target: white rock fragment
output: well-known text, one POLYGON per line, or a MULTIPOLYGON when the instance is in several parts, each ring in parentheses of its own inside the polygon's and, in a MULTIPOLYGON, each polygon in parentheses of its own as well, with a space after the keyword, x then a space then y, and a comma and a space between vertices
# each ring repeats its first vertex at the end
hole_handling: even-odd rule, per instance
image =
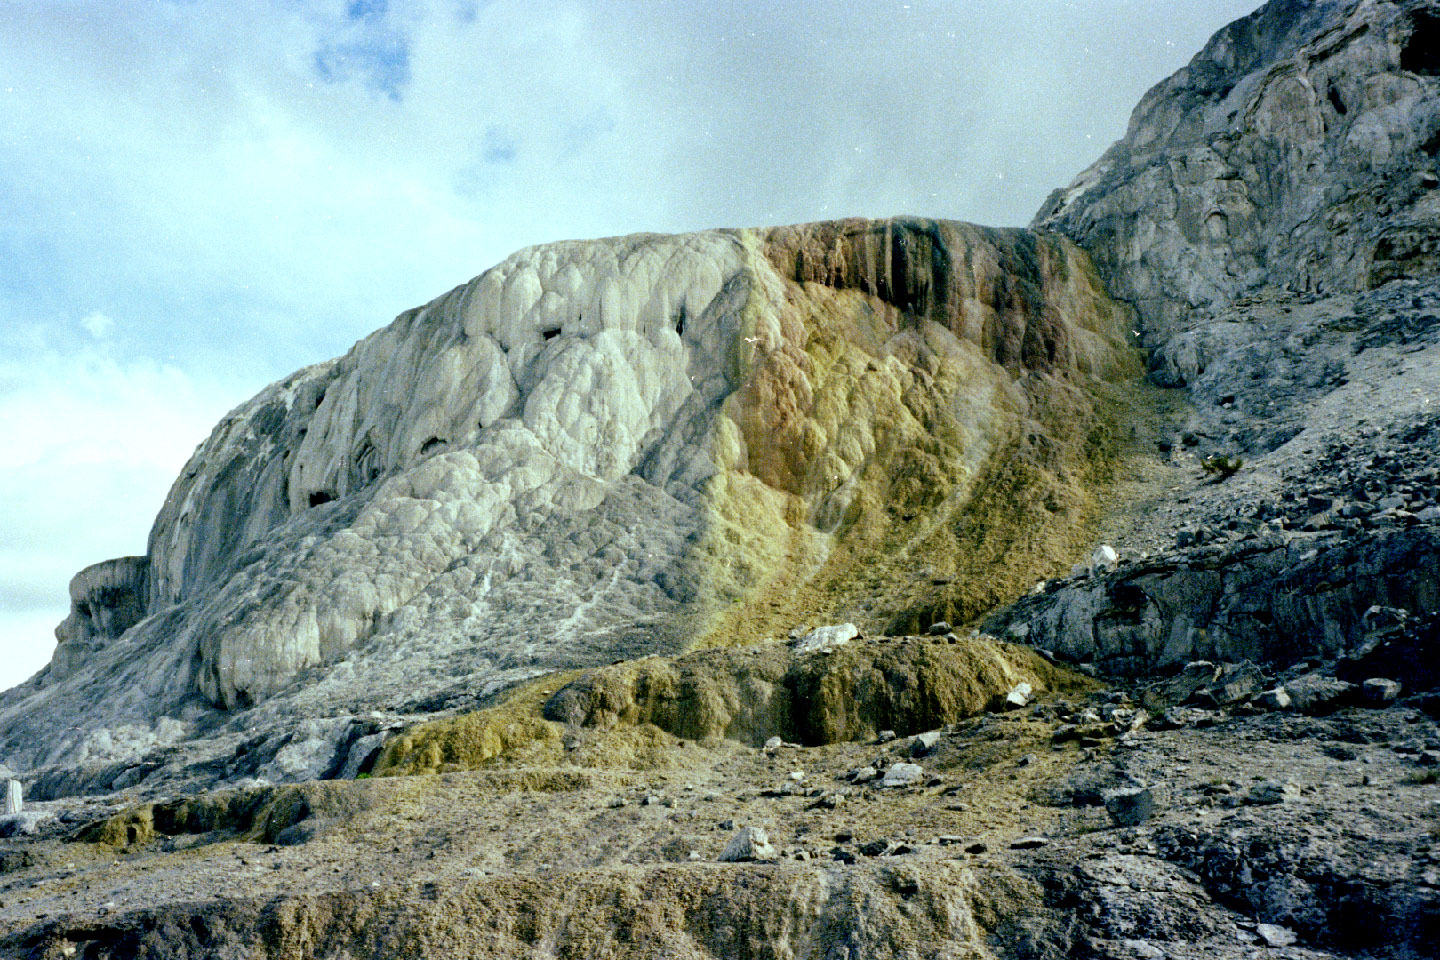
POLYGON ((778 859, 778 854, 768 839, 768 835, 762 827, 743 827, 734 834, 719 857, 719 862, 739 862, 772 861, 778 859))
POLYGON ((1032 699, 1033 689, 1029 683, 1021 682, 1014 686, 1006 695, 1004 703, 1006 709, 1019 709, 1028 705, 1032 699))
POLYGON ((860 632, 854 623, 846 623, 815 628, 795 643, 794 650, 798 654, 827 653, 857 637, 860 632))
POLYGON ((1115 549, 1109 545, 1103 544, 1095 549, 1091 556, 1088 571, 1091 576, 1114 569, 1118 561, 1118 555, 1115 549))
POLYGON ((886 772, 879 785, 883 788, 896 788, 914 785, 922 780, 924 773, 923 769, 919 764, 896 762, 886 772))
POLYGON ((1296 934, 1291 930, 1283 926, 1266 923, 1261 923, 1256 925, 1256 932, 1268 947, 1283 947, 1293 945, 1297 939, 1296 934))

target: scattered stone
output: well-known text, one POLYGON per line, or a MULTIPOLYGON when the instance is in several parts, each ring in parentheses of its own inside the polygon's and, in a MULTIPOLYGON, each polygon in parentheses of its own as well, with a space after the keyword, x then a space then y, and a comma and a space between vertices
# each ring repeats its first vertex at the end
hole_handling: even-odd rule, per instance
POLYGON ((1268 805, 1279 804, 1299 797, 1300 793, 1299 788, 1293 784, 1287 782, 1265 781, 1252 787, 1243 800, 1248 805, 1268 805))
POLYGON ((896 788, 910 786, 922 780, 924 773, 923 768, 917 764, 897 762, 888 769, 880 782, 879 786, 883 788, 896 788))
POLYGON ((1014 686, 1007 694, 1004 700, 1005 710, 1022 709, 1030 703, 1033 689, 1029 683, 1021 682, 1014 686))
POLYGON ((1291 700, 1295 710, 1312 715, 1324 715, 1346 706, 1354 700, 1356 688, 1354 684, 1316 673, 1310 673, 1285 683, 1284 690, 1291 700))
POLYGON ((1386 706, 1398 699, 1402 689, 1402 685, 1395 681, 1384 678, 1372 678, 1364 681, 1361 686, 1362 696, 1365 703, 1371 706, 1386 706))
POLYGON ((1251 700, 1252 705, 1261 710, 1275 711, 1289 709, 1292 705, 1292 699, 1282 686, 1261 693, 1251 700))
POLYGON ((1157 811, 1161 800, 1161 791, 1152 786, 1143 786, 1116 789, 1105 791, 1102 795, 1104 806, 1114 822, 1119 826, 1138 826, 1153 817, 1157 811))
POLYGON ((1049 845, 1051 841, 1047 838, 1039 836, 1030 836, 1017 839, 1010 843, 1010 849, 1023 850, 1036 849, 1049 845))
POLYGON ((1251 699, 1261 687, 1265 678, 1259 667, 1248 661, 1238 664, 1227 664, 1222 667, 1212 684, 1196 692, 1195 699, 1210 706, 1219 707, 1230 706, 1251 699))
POLYGON ((1267 923, 1258 923, 1256 927, 1256 933, 1267 946, 1276 948, 1293 945, 1297 939, 1296 933, 1285 927, 1267 923))
POLYGON ((887 743, 897 739, 897 735, 895 731, 891 730, 881 730, 877 736, 877 743, 887 743))
POLYGON ((982 854, 988 851, 988 845, 979 842, 968 844, 965 848, 965 852, 969 854, 976 855, 982 854))
POLYGON ((1089 572, 1091 576, 1114 569, 1118 561, 1118 554, 1114 548, 1103 543, 1095 549, 1090 557, 1089 572))
POLYGON ((909 742, 908 754, 912 757, 926 757, 935 751, 941 738, 941 731, 928 731, 917 735, 909 742))
POLYGON ((857 849, 860 854, 870 857, 875 857, 884 854, 890 847, 889 841, 882 839, 876 839, 859 845, 857 849))
POLYGON ((766 862, 778 859, 777 853, 769 841, 767 833, 763 828, 750 826, 742 828, 734 834, 719 857, 719 862, 766 862))
POLYGON ((952 631, 952 627, 947 621, 939 621, 930 625, 927 632, 932 636, 944 636, 952 631))
POLYGON ((774 751, 780 748, 783 744, 782 738, 778 736, 771 736, 765 743, 763 749, 767 751, 774 751))
POLYGON ((879 774, 878 770, 872 766, 868 766, 859 768, 853 772, 851 778, 852 782, 859 783, 868 782, 875 779, 879 774))
POLYGON ((859 631, 855 624, 847 622, 843 624, 823 626, 813 630, 796 642, 794 649, 797 654, 828 653, 840 646, 859 636, 859 631))

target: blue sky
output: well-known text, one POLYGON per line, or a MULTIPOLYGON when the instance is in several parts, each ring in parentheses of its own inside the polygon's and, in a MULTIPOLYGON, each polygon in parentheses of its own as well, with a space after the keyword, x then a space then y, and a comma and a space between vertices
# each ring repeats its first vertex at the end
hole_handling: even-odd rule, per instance
POLYGON ((178 467, 225 411, 289 370, 336 354, 398 313, 466 280, 523 245, 566 238, 912 213, 1016 226, 1122 134, 1129 111, 1147 88, 1183 64, 1218 27, 1256 7, 1254 0, 1195 0, 1167 5, 1162 18, 1149 0, 942 0, 743 3, 681 0, 332 0, 11 0, 0 6, 0 468, 0 689, 23 679, 48 660, 71 573, 90 562, 143 550, 149 526, 178 467))

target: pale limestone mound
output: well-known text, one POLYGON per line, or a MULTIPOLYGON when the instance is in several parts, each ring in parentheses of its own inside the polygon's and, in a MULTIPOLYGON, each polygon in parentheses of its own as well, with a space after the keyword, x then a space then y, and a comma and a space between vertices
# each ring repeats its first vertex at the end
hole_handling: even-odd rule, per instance
POLYGON ((916 568, 967 562, 963 544, 992 522, 989 514, 966 520, 980 488, 1042 501, 1054 542, 1028 532, 1010 567, 955 581, 997 594, 1081 548, 1088 464, 1108 448, 1094 431, 1113 387, 1136 373, 1128 312, 1107 299, 1084 253, 1055 236, 929 220, 902 219, 559 243, 528 249, 361 341, 344 357, 298 371, 231 412, 192 456, 155 521, 147 556, 100 563, 77 576, 54 664, 0 700, 1 755, 24 766, 83 763, 110 786, 152 774, 121 769, 148 752, 202 736, 231 751, 241 736, 265 741, 241 751, 252 775, 289 779, 343 768, 365 710, 417 713, 470 704, 535 674, 709 643, 750 642, 816 615, 874 630, 913 600, 916 568), (323 734, 264 739, 287 718, 325 719, 323 734), (856 566, 887 578, 878 586, 851 577, 856 566), (251 710, 245 723, 227 723, 218 711, 251 710))

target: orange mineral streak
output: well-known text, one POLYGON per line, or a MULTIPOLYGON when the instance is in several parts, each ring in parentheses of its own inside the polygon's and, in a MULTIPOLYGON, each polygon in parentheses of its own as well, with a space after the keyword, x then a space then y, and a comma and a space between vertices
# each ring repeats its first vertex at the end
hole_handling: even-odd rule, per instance
POLYGON ((814 283, 838 289, 856 289, 896 308, 912 323, 927 319, 942 324, 962 339, 978 344, 989 356, 1006 367, 1046 372, 1069 370, 1077 363, 1077 348, 1069 329, 1075 318, 1065 304, 1069 255, 1062 240, 1024 230, 982 228, 970 224, 905 218, 880 220, 851 219, 771 229, 764 235, 767 256, 779 274, 801 284, 814 283))

